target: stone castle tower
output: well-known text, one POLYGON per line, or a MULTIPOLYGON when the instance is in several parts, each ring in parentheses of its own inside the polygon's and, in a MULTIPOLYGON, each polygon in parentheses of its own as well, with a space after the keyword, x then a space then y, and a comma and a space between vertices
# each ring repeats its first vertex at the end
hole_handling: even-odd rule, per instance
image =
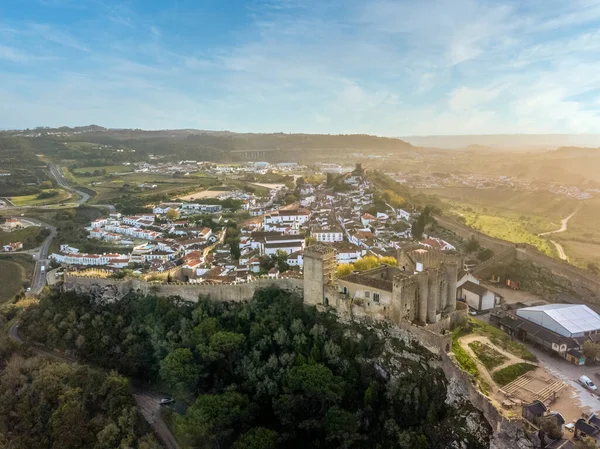
POLYGON ((426 323, 435 323, 456 309, 456 294, 459 269, 462 263, 462 256, 455 253, 448 253, 416 246, 411 249, 400 251, 398 257, 399 267, 383 266, 379 268, 359 273, 354 273, 338 280, 335 279, 336 259, 335 251, 327 245, 317 244, 306 248, 304 256, 304 302, 314 305, 347 306, 352 303, 366 303, 365 313, 386 318, 394 322, 404 321, 426 323), (370 298, 373 293, 377 295, 377 301, 364 301, 365 295, 370 298))
POLYGON ((329 298, 327 296, 327 290, 331 288, 335 282, 335 275, 337 266, 335 250, 333 248, 323 244, 314 244, 305 249, 304 254, 303 268, 304 274, 304 302, 313 305, 329 305, 329 298))

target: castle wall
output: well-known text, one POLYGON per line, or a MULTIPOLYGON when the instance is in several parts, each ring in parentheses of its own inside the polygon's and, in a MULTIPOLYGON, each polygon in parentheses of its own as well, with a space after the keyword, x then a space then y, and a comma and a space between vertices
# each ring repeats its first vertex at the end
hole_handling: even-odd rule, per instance
POLYGON ((429 287, 428 272, 422 272, 415 275, 418 279, 419 285, 419 293, 418 316, 418 320, 423 323, 425 323, 427 319, 427 315, 429 294, 429 287))
POLYGON ((558 259, 547 256, 541 253, 533 246, 526 244, 518 244, 489 236, 471 228, 455 220, 445 217, 435 216, 438 224, 465 239, 475 237, 482 246, 493 250, 498 255, 505 253, 497 263, 501 262, 505 263, 510 262, 512 255, 518 260, 526 260, 547 269, 557 276, 567 279, 573 291, 587 301, 600 303, 600 277, 558 259), (515 249, 514 254, 506 250, 515 249))
POLYGON ((256 290, 272 286, 301 293, 303 289, 302 279, 260 279, 251 283, 232 285, 172 284, 157 284, 135 279, 123 280, 100 278, 89 278, 65 274, 63 289, 67 291, 89 292, 95 289, 109 289, 115 297, 116 301, 132 291, 144 294, 151 294, 163 296, 177 296, 189 301, 197 301, 200 296, 207 296, 216 301, 244 301, 252 298, 256 290))

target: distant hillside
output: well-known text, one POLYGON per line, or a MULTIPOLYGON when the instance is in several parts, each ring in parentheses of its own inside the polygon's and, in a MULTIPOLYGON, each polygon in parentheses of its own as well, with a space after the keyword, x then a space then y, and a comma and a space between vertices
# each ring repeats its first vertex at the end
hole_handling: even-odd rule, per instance
POLYGON ((510 135, 459 135, 437 136, 414 136, 402 137, 400 138, 416 146, 433 147, 449 149, 463 149, 472 145, 484 146, 496 149, 521 150, 526 151, 554 149, 561 147, 575 146, 582 147, 600 147, 600 135, 595 134, 579 135, 555 134, 524 134, 510 135))
POLYGON ((387 138, 368 135, 331 135, 275 133, 271 134, 242 134, 225 131, 173 130, 148 131, 140 130, 108 129, 92 125, 87 127, 69 128, 63 127, 54 129, 46 128, 38 128, 34 130, 14 131, 8 132, 14 136, 20 136, 31 140, 33 147, 43 152, 45 148, 50 148, 64 142, 86 142, 127 148, 140 153, 171 156, 175 158, 200 159, 219 161, 254 160, 265 160, 274 162, 294 160, 298 161, 318 159, 320 156, 351 152, 366 152, 371 153, 412 151, 413 147, 408 143, 396 138, 387 138))

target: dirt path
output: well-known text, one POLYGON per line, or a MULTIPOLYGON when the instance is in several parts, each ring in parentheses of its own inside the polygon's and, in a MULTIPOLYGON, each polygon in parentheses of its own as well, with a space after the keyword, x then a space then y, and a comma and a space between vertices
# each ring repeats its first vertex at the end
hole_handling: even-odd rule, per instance
POLYGON ((489 384, 494 396, 498 393, 498 388, 496 384, 493 380, 490 374, 483 364, 479 360, 475 354, 472 350, 468 345, 469 342, 477 340, 479 336, 472 335, 468 335, 459 339, 459 343, 471 357, 477 366, 478 370, 484 378, 487 383, 489 384))
POLYGON ((492 378, 492 374, 508 366, 518 363, 527 363, 532 364, 532 362, 522 359, 500 348, 491 342, 488 337, 477 335, 468 335, 459 339, 460 345, 466 350, 476 363, 480 372, 486 380, 492 387, 495 394, 498 389, 498 387, 492 378), (489 346, 507 358, 507 361, 495 368, 490 373, 479 360, 468 344, 473 342, 476 341, 489 346))
POLYGON ((545 236, 557 233, 561 233, 566 231, 568 228, 568 222, 578 213, 581 208, 581 204, 579 204, 573 213, 572 213, 561 221, 561 227, 557 230, 547 232, 538 234, 538 236, 545 236))
MULTIPOLYGON (((542 237, 565 232, 568 228, 568 222, 578 213, 582 206, 579 204, 575 210, 567 217, 561 220, 561 227, 556 230, 538 234, 538 236, 542 237)), ((568 261, 568 257, 565 252, 561 244, 553 240, 548 240, 553 244, 557 250, 561 260, 568 261)))

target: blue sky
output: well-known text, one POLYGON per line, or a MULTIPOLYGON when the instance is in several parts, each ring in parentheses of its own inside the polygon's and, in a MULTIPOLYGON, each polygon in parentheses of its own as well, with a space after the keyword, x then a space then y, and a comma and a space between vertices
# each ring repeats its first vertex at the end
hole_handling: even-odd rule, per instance
POLYGON ((96 124, 103 126, 152 129, 177 128, 222 129, 244 132, 366 133, 393 136, 414 135, 513 133, 599 133, 600 125, 600 0, 366 0, 171 0, 1 0, 0 5, 0 128, 96 124))

